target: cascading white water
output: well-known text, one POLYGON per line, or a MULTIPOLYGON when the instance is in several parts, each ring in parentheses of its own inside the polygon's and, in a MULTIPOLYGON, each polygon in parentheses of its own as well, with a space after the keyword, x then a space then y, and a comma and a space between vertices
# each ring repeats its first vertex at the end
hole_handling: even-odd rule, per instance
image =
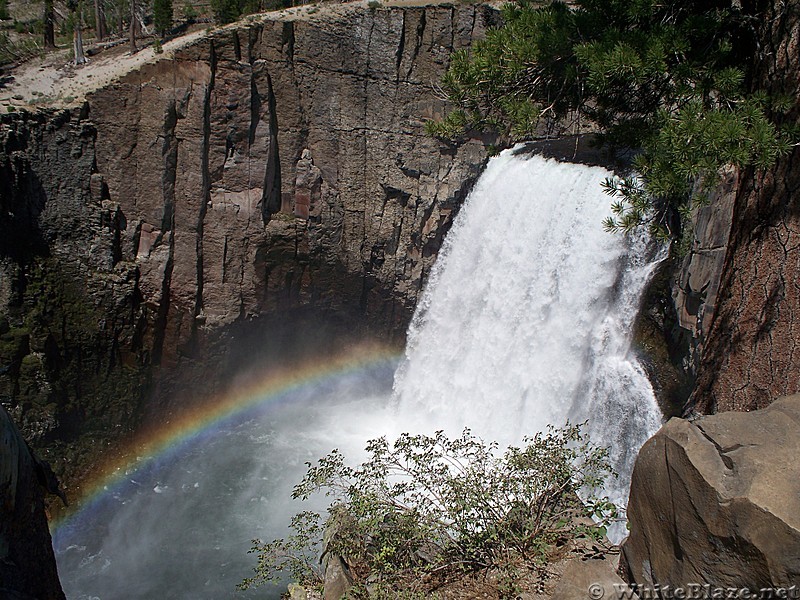
POLYGON ((609 446, 612 462, 620 477, 607 491, 613 500, 624 506, 636 451, 660 425, 661 417, 648 377, 630 350, 631 331, 643 290, 657 261, 648 259, 648 240, 609 234, 601 224, 609 212, 609 201, 599 184, 612 173, 601 168, 570 164, 508 151, 491 161, 449 233, 409 331, 406 359, 396 374, 394 387, 403 421, 413 423, 412 428, 446 427, 452 431, 465 426, 502 444, 519 443, 522 438, 548 426, 588 421, 588 431, 594 442, 609 446))
MULTIPOLYGON (((465 425, 484 438, 510 445, 552 424, 588 421, 589 434, 600 444, 609 445, 620 480, 607 490, 614 500, 624 504, 634 453, 661 422, 652 387, 629 348, 632 325, 644 286, 653 267, 647 241, 608 234, 601 227, 610 205, 599 184, 610 173, 600 168, 562 163, 507 151, 492 160, 460 212, 439 257, 410 328, 406 355, 394 375, 394 393, 390 395, 391 369, 385 365, 300 387, 258 413, 224 424, 166 461, 130 475, 127 487, 110 490, 101 508, 57 532, 55 542, 61 575, 69 600, 234 598, 234 585, 251 572, 250 537, 282 537, 290 514, 305 507, 289 503, 290 487, 303 475, 303 463, 338 447, 346 456, 358 457, 368 438, 443 429, 457 435, 465 425)), ((248 597, 266 597, 262 590, 248 597)), ((278 598, 279 588, 266 595, 278 598)))

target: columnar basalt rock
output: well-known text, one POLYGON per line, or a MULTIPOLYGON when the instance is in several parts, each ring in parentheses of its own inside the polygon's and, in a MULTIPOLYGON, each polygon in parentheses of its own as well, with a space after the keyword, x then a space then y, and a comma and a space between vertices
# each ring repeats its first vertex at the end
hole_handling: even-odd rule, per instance
POLYGON ((15 425, 6 411, 0 406, 0 597, 17 600, 61 600, 65 597, 58 579, 56 564, 46 517, 43 497, 46 490, 47 476, 51 476, 49 468, 34 457, 15 425))
POLYGON ((214 369, 227 359, 233 329, 292 312, 335 317, 387 338, 401 339, 423 284, 455 214, 487 159, 484 143, 476 139, 449 146, 424 134, 424 122, 446 111, 435 90, 453 50, 469 46, 498 16, 487 6, 436 4, 424 7, 392 7, 370 10, 358 5, 331 5, 317 15, 301 10, 261 16, 217 30, 91 94, 80 111, 3 115, 1 168, 5 170, 0 197, 0 314, 7 316, 0 334, 0 366, 11 365, 8 378, 0 378, 0 393, 29 432, 31 407, 38 410, 42 444, 65 434, 65 422, 75 436, 91 422, 103 432, 129 428, 143 409, 139 400, 155 390, 162 402, 179 383, 202 371, 207 391, 212 390, 214 369), (23 401, 19 391, 25 382, 43 381, 58 391, 23 401), (64 382, 63 365, 76 366, 75 386, 64 382), (64 291, 41 303, 55 277, 64 291), (51 321, 62 314, 65 327, 51 321))
POLYGON ((433 91, 452 50, 466 46, 484 31, 493 13, 484 7, 436 7, 371 10, 343 7, 315 20, 273 17, 221 30, 169 60, 150 65, 89 97, 89 115, 97 130, 97 168, 107 182, 110 199, 120 203, 128 223, 121 242, 125 255, 140 261, 143 299, 163 313, 166 329, 162 346, 167 354, 192 344, 201 329, 225 325, 278 309, 284 299, 362 315, 396 331, 404 326, 454 212, 483 164, 485 151, 479 142, 449 148, 423 134, 423 120, 442 114, 444 107, 433 91), (275 247, 294 249, 276 261, 275 247))

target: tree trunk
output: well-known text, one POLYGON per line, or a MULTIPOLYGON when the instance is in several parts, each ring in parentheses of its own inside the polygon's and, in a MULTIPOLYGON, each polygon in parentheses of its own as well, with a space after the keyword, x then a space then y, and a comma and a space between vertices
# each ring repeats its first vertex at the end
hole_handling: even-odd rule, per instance
POLYGON ((45 0, 44 5, 44 14, 43 18, 44 24, 44 46, 47 48, 55 48, 54 25, 54 11, 53 0, 45 0))
POLYGON ((135 0, 130 0, 130 29, 129 27, 130 49, 133 54, 137 51, 136 40, 136 32, 137 24, 136 9, 135 0))
POLYGON ((82 21, 80 7, 74 14, 73 42, 74 54, 74 64, 79 65, 84 64, 88 61, 84 53, 82 37, 82 21))
POLYGON ((102 4, 102 0, 94 0, 95 21, 96 29, 96 36, 98 41, 104 40, 107 36, 107 29, 104 8, 102 4))

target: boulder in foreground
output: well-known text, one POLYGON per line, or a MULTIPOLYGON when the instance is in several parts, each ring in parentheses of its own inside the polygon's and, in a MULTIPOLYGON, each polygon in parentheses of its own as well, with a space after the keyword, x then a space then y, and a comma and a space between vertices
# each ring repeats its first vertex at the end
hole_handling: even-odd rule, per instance
POLYGON ((690 421, 674 418, 643 446, 638 456, 632 479, 628 515, 631 533, 623 546, 622 565, 631 581, 641 586, 686 587, 694 584, 751 589, 790 586, 800 580, 800 394, 777 400, 767 408, 749 413, 735 412, 722 413, 690 421))

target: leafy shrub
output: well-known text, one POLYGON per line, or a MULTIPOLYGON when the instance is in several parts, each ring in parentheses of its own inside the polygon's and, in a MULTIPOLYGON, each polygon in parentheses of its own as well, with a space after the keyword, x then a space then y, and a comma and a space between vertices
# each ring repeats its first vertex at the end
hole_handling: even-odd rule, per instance
MULTIPOLYGON (((356 468, 346 465, 344 456, 336 450, 309 467, 305 476, 293 491, 293 497, 305 500, 320 491, 333 499, 328 509, 328 523, 334 533, 326 539, 324 552, 343 557, 362 584, 367 580, 392 585, 419 580, 427 575, 501 568, 516 561, 541 569, 557 548, 578 537, 602 538, 606 522, 616 516, 615 506, 595 494, 610 473, 606 451, 590 444, 579 427, 569 425, 525 439, 523 447, 511 447, 500 455, 497 444, 485 442, 466 429, 459 438, 450 439, 441 431, 432 436, 403 434, 392 445, 383 437, 367 442, 368 459, 356 468), (578 496, 579 491, 589 499, 583 502, 578 496)), ((321 548, 322 516, 316 512, 302 512, 292 520, 290 537, 265 543, 255 539, 251 552, 257 554, 255 576, 242 582, 242 588, 277 580, 284 570, 301 583, 321 585, 323 575, 317 560, 321 548)))

